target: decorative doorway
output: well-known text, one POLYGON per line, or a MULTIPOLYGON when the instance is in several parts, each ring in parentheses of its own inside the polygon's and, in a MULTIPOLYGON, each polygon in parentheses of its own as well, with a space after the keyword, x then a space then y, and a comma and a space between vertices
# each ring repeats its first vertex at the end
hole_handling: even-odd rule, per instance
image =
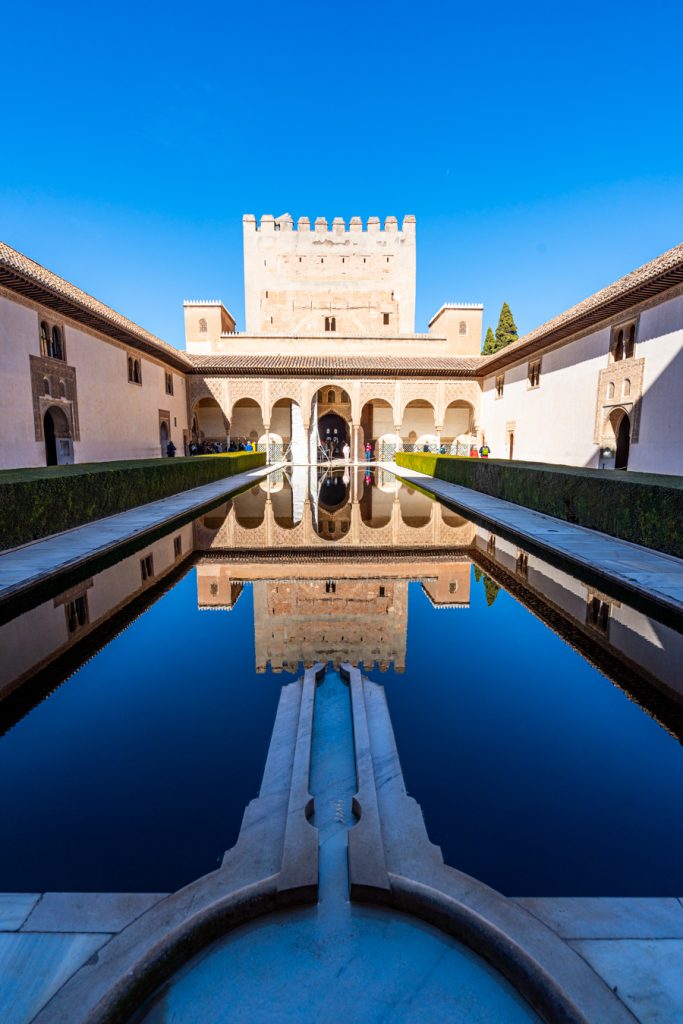
POLYGON ((615 470, 626 470, 628 466, 631 427, 629 415, 624 412, 615 428, 616 445, 615 460, 615 470))

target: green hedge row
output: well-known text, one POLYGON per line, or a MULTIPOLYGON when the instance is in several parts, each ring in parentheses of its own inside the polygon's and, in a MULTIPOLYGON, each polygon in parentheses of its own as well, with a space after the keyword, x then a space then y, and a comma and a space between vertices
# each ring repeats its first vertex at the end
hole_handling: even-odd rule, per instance
POLYGON ((543 464, 414 453, 396 452, 396 464, 401 466, 545 513, 549 515, 683 558, 683 477, 584 469, 543 464))
POLYGON ((199 486, 216 481, 265 464, 265 453, 249 453, 239 452, 219 455, 138 460, 2 471, 0 475, 0 549, 6 549, 199 486))

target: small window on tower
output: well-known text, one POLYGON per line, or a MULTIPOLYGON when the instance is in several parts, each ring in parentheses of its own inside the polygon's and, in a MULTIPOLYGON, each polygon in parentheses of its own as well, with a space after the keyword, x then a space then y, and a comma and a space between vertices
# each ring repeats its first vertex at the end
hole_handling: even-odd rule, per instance
POLYGON ((389 325, 390 321, 390 314, 388 313, 384 313, 383 316, 383 324, 385 325, 389 325))
POLYGON ((207 321, 204 317, 199 320, 199 333, 207 333, 208 328, 207 321))
POLYGON ((461 321, 459 324, 459 335, 463 336, 467 335, 467 325, 466 321, 461 321))

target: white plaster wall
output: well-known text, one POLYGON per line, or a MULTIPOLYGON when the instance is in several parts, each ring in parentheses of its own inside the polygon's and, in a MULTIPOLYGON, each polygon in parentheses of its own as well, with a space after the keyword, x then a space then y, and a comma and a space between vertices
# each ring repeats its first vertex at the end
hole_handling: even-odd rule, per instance
POLYGON ((2 401, 0 405, 0 468, 45 466, 45 443, 35 440, 29 354, 40 356, 39 325, 42 318, 63 325, 67 364, 76 370, 80 440, 74 442, 75 462, 84 462, 157 457, 161 455, 159 435, 159 410, 170 411, 171 436, 179 454, 183 454, 183 429, 187 428, 185 376, 173 370, 174 395, 165 393, 165 366, 137 353, 141 360, 142 386, 129 383, 127 365, 128 350, 38 308, 33 308, 0 295, 0 380, 2 384, 2 401))
POLYGON ((75 462, 81 462, 160 457, 161 453, 159 434, 159 410, 170 411, 171 436, 179 455, 183 454, 183 430, 187 425, 185 377, 173 370, 174 395, 167 395, 165 391, 165 366, 137 353, 131 353, 141 359, 142 385, 131 384, 127 378, 127 361, 129 350, 104 341, 78 328, 66 325, 66 350, 69 364, 76 368, 81 441, 75 444, 75 462))
MULTIPOLYGON (((529 389, 527 380, 528 360, 505 370, 504 397, 497 399, 494 374, 484 379, 480 409, 481 424, 494 457, 508 457, 506 423, 515 422, 514 459, 597 467, 599 450, 593 440, 599 372, 609 365, 610 327, 605 328, 542 355, 541 383, 537 389, 529 389)), ((630 447, 629 470, 649 472, 683 474, 683 296, 678 296, 641 312, 634 356, 645 360, 639 441, 630 447)))
POLYGON ((506 423, 515 421, 514 459, 518 460, 556 463, 577 466, 597 466, 598 446, 593 443, 597 388, 599 371, 607 365, 610 330, 606 328, 555 350, 543 354, 540 387, 532 389, 528 385, 528 360, 505 370, 504 397, 497 399, 494 374, 484 380, 480 408, 480 423, 493 458, 508 458, 506 423))
POLYGON ((0 295, 0 380, 2 384, 2 399, 0 403, 0 468, 44 465, 44 443, 36 442, 32 406, 29 354, 40 356, 39 333, 39 318, 36 311, 0 295))
POLYGON ((641 313, 635 355, 644 359, 643 397, 639 441, 629 449, 629 469, 660 473, 683 474, 683 295, 641 313))

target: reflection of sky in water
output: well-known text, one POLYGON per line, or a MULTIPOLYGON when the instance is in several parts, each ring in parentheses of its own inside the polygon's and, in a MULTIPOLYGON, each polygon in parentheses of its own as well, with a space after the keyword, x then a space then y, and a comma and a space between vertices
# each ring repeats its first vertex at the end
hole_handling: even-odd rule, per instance
MULTIPOLYGON (((405 673, 366 668, 386 689, 408 790, 421 803, 432 840, 442 845, 447 861, 512 895, 674 895, 683 891, 683 774, 680 744, 511 596, 472 576, 468 601, 450 609, 433 601, 419 580, 408 584, 405 673)), ((0 857, 0 890, 171 890, 218 865, 225 849, 235 842, 245 804, 257 793, 281 685, 295 677, 255 670, 254 588, 247 585, 231 612, 199 612, 197 573, 192 571, 0 740, 0 811, 4 825, 0 857)), ((434 504, 383 479, 374 492, 375 522, 382 524, 398 496, 403 520, 419 528, 434 504)), ((329 600, 344 591, 343 551, 340 562, 326 562, 319 580, 338 583, 329 600)), ((255 523, 267 495, 234 500, 255 523)), ((328 487, 336 495, 351 491, 342 475, 328 487)), ((390 593, 390 586, 377 577, 372 591, 390 593)), ((378 628, 371 612, 365 616, 368 632, 378 628)), ((316 478, 320 494, 329 486, 316 478)))

